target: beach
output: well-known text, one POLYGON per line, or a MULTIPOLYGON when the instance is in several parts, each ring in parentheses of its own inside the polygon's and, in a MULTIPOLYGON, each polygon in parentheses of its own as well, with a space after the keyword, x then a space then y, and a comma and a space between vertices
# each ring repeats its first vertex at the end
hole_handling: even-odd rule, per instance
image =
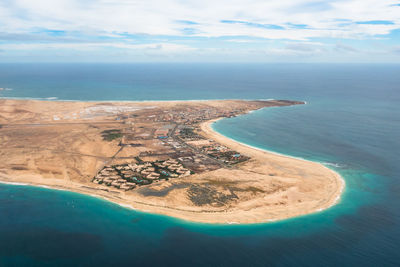
MULTIPOLYGON (((276 162, 283 165, 295 166, 299 168, 303 168, 312 169, 318 172, 326 178, 329 187, 332 189, 330 194, 328 193, 314 206, 299 208, 295 208, 289 211, 284 216, 282 210, 282 215, 278 216, 272 216, 265 221, 273 221, 293 217, 299 216, 316 212, 322 211, 336 204, 340 201, 340 197, 345 188, 345 181, 341 175, 320 163, 284 155, 250 146, 239 142, 224 136, 212 129, 212 124, 220 119, 218 119, 202 124, 202 130, 210 137, 225 145, 229 146, 242 153, 256 158, 261 161, 276 162)), ((264 212, 268 213, 267 208, 264 212)))
MULTIPOLYGON (((8 165, 5 154, 0 155, 5 161, 0 168, 0 180, 13 183, 24 183, 36 186, 44 186, 55 189, 67 190, 102 198, 125 207, 147 212, 166 215, 193 222, 221 224, 239 224, 262 223, 286 219, 322 211, 338 202, 345 186, 344 180, 339 174, 319 163, 277 154, 245 145, 228 138, 214 131, 211 126, 218 118, 199 123, 199 134, 207 140, 213 140, 251 159, 230 167, 218 169, 160 183, 154 183, 146 187, 126 192, 92 183, 92 177, 110 156, 115 161, 116 143, 109 143, 97 139, 88 144, 84 144, 79 139, 79 145, 76 137, 68 137, 68 141, 80 150, 72 156, 70 150, 65 156, 63 150, 54 145, 53 151, 58 151, 56 162, 60 163, 67 158, 76 157, 84 160, 78 164, 74 159, 73 167, 65 164, 60 171, 55 163, 47 169, 43 166, 37 167, 37 159, 28 159, 17 151, 21 150, 35 158, 34 152, 20 145, 13 153, 19 164, 8 165), (229 201, 217 205, 213 202, 206 205, 196 205, 188 196, 193 189, 215 193, 220 200, 229 197, 229 201), (83 174, 78 177, 72 176, 69 169, 78 167, 85 169, 78 172, 83 174), (30 171, 34 164, 34 171, 30 171)), ((89 127, 95 136, 97 130, 91 126, 97 123, 111 124, 115 127, 115 116, 140 110, 144 110, 146 118, 151 117, 151 107, 155 106, 161 109, 169 108, 174 109, 176 104, 197 108, 206 105, 221 108, 234 104, 239 107, 246 106, 246 102, 213 101, 189 102, 174 102, 113 103, 109 106, 97 103, 80 103, 45 102, 45 108, 37 101, 12 102, 14 106, 35 107, 25 113, 19 109, 19 119, 25 115, 28 120, 34 109, 39 109, 36 120, 54 121, 59 122, 61 117, 60 110, 65 114, 81 114, 85 121, 90 120, 89 127)), ((56 126, 51 123, 51 127, 57 127, 56 134, 51 135, 57 141, 65 131, 70 131, 79 126, 56 126)), ((42 158, 52 158, 55 154, 51 152, 44 153, 42 148, 35 148, 36 153, 41 154, 42 158)), ((63 114, 67 124, 74 118, 63 114)), ((7 132, 3 134, 3 139, 13 139, 7 132)), ((246 113, 254 109, 247 107, 246 113)), ((80 122, 78 117, 74 123, 80 122)), ((89 135, 89 139, 95 138, 89 135)))
MULTIPOLYGON (((398 176, 400 172, 399 157, 400 116, 399 101, 400 67, 391 64, 189 64, 33 64, 1 64, 0 129, 0 179, 12 184, 0 184, 0 266, 61 266, 65 265, 104 266, 348 266, 399 266, 400 228, 399 189, 398 176), (295 170, 300 161, 291 161, 290 165, 262 160, 263 167, 253 167, 254 157, 224 170, 198 172, 190 176, 155 182, 126 191, 93 183, 93 177, 106 165, 123 163, 149 150, 170 153, 155 140, 132 140, 124 137, 123 142, 143 145, 126 147, 111 160, 118 151, 120 140, 105 141, 102 137, 102 131, 118 129, 127 134, 135 127, 135 136, 151 134, 170 122, 145 122, 154 115, 171 114, 186 102, 190 112, 218 105, 206 99, 245 99, 289 99, 308 102, 304 105, 256 109, 248 115, 246 105, 237 104, 238 108, 245 107, 243 113, 231 118, 225 117, 210 125, 211 130, 247 145, 296 158, 314 161, 315 165, 295 170), (198 189, 216 190, 218 200, 231 197, 224 205, 193 205, 188 195, 191 185, 198 189), (338 173, 345 179, 342 194, 336 193, 329 176, 315 177, 311 170, 320 167, 320 163, 338 173), (298 213, 285 214, 285 194, 292 202, 286 204, 292 206, 296 197, 303 201, 303 207, 298 206, 298 213), (265 206, 266 212, 256 215, 256 205, 265 206), (217 187, 217 180, 228 180, 225 186, 217 187), (162 107, 157 101, 151 102, 145 100, 160 100, 167 103, 162 107), (192 100, 172 104, 169 100, 192 100), (133 124, 122 118, 124 111, 133 124), (283 216, 270 214, 274 209, 283 216), (315 180, 314 187, 305 180, 315 180), (224 210, 232 215, 224 218, 224 210), (198 209, 202 214, 189 212, 198 209), (205 216, 212 211, 215 216, 205 216)), ((230 111, 236 103, 220 101, 219 108, 230 111)), ((321 174, 332 173, 321 168, 321 174)))

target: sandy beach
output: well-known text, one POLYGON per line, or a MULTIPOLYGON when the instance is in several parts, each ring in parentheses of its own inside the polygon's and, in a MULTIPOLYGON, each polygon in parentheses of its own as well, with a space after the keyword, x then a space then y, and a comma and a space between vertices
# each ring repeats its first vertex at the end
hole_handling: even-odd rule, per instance
MULTIPOLYGON (((230 139, 214 131, 210 125, 218 119, 214 119, 199 124, 199 130, 201 135, 251 158, 247 161, 239 164, 233 168, 223 168, 212 171, 191 175, 178 180, 171 180, 161 184, 157 183, 148 186, 145 190, 141 188, 137 190, 123 191, 91 183, 91 178, 101 164, 104 164, 104 159, 115 153, 110 143, 105 144, 99 149, 100 140, 92 147, 86 147, 85 154, 78 157, 84 158, 88 178, 73 178, 66 169, 71 166, 64 167, 59 171, 55 165, 51 172, 36 167, 34 172, 29 169, 36 163, 22 155, 17 162, 27 161, 26 167, 11 167, 10 163, 4 162, 0 167, 0 180, 12 183, 23 183, 32 185, 72 191, 97 197, 111 201, 125 207, 147 212, 166 215, 193 222, 224 224, 262 223, 280 220, 313 213, 327 209, 338 202, 345 186, 345 182, 339 174, 319 163, 308 161, 254 148, 230 139), (215 190, 220 194, 235 195, 236 199, 221 205, 194 205, 187 196, 193 186, 215 190), (149 196, 148 192, 168 192, 161 197, 155 194, 149 196), (99 153, 94 158, 93 151, 99 153)), ((55 110, 68 109, 64 103, 54 103, 49 105, 55 110)), ((87 110, 91 104, 78 103, 73 105, 87 110)), ((123 112, 136 112, 124 103, 123 112)), ((175 103, 164 103, 160 106, 174 107, 175 103)), ((47 116, 51 109, 45 111, 40 107, 42 113, 47 116)), ((213 105, 223 106, 225 101, 220 101, 213 105)), ((158 106, 158 102, 152 102, 147 105, 158 106)), ((199 105, 196 101, 184 105, 199 105)), ((1 156, 1 160, 6 158, 4 152, 1 156)), ((46 157, 53 157, 54 153, 50 155, 47 152, 46 157)), ((26 166, 19 162, 19 166, 26 166)), ((75 161, 74 168, 78 166, 75 161)), ((63 156, 58 161, 62 162, 63 156)), ((140 106, 147 104, 142 102, 140 106)), ((100 118, 103 122, 105 117, 100 118)))
POLYGON ((212 129, 212 124, 221 119, 216 119, 202 124, 202 129, 209 137, 238 151, 244 154, 249 155, 263 161, 278 162, 281 164, 286 164, 300 168, 305 168, 312 169, 322 174, 327 180, 328 187, 332 189, 330 194, 326 194, 314 207, 311 206, 302 210, 300 209, 295 209, 283 216, 272 216, 271 218, 267 218, 266 221, 274 221, 287 218, 299 216, 316 212, 322 211, 338 203, 345 188, 345 181, 341 175, 320 163, 280 154, 278 153, 260 149, 241 143, 220 134, 212 129))

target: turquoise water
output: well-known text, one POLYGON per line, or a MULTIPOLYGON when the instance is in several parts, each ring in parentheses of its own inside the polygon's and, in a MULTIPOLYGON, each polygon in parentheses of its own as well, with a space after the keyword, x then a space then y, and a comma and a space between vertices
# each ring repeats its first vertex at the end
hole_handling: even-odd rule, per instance
POLYGON ((307 101, 307 105, 264 109, 245 115, 219 121, 213 125, 214 129, 229 137, 253 146, 321 162, 340 173, 346 179, 346 189, 339 204, 323 212, 268 224, 223 226, 192 223, 168 217, 133 211, 102 200, 74 193, 32 187, 0 184, 0 266, 64 266, 118 265, 141 266, 167 265, 186 266, 358 266, 400 266, 398 251, 400 244, 400 189, 399 185, 400 133, 400 65, 394 65, 193 65, 155 65, 151 64, 137 65, 29 65, 0 65, 0 87, 13 89, 0 92, 3 97, 76 99, 81 100, 140 100, 252 98, 281 98, 307 101))

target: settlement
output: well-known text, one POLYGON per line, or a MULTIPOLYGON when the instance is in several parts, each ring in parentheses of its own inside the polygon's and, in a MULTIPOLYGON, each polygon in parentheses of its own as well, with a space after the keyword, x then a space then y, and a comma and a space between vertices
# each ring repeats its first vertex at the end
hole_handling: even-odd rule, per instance
POLYGON ((251 148, 224 137, 212 130, 211 124, 218 119, 234 117, 254 110, 276 106, 287 106, 303 104, 303 102, 282 100, 256 101, 227 100, 219 101, 197 101, 98 103, 0 100, 0 181, 24 182, 36 185, 42 185, 94 195, 133 208, 198 222, 213 223, 256 223, 288 218, 318 211, 327 208, 336 203, 344 186, 343 180, 338 174, 318 163, 283 156, 251 148))

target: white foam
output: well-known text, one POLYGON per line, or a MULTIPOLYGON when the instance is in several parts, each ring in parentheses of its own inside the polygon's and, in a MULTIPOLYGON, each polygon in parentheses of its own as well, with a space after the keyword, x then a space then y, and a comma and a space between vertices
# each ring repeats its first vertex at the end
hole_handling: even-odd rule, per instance
MULTIPOLYGON (((196 102, 219 101, 224 101, 229 100, 234 101, 238 100, 247 101, 274 101, 277 99, 248 99, 244 98, 240 99, 225 98, 205 99, 190 99, 192 100, 184 99, 167 99, 169 100, 161 99, 155 99, 133 100, 122 100, 118 99, 112 100, 89 100, 67 99, 59 99, 58 98, 53 101, 60 102, 87 102, 100 103, 98 102, 105 103, 131 103, 154 102, 196 102)), ((31 100, 50 100, 47 98, 24 97, 0 97, 0 99, 31 100)), ((304 101, 302 101, 306 104, 308 102, 304 101)), ((9 88, 12 90, 14 89, 9 88)))
MULTIPOLYGON (((304 161, 316 163, 319 163, 323 165, 329 165, 329 163, 324 162, 314 161, 302 158, 302 157, 293 156, 265 149, 250 145, 247 144, 224 135, 214 129, 212 125, 211 126, 212 131, 213 131, 221 136, 230 140, 236 143, 238 143, 244 146, 260 151, 270 153, 276 155, 290 158, 304 161)), ((212 123, 213 125, 216 121, 224 119, 230 119, 228 118, 223 117, 216 120, 212 123)), ((333 164, 335 163, 330 163, 333 164)))
MULTIPOLYGON (((298 157, 293 156, 264 149, 250 145, 247 144, 226 136, 220 133, 213 128, 213 124, 217 121, 223 119, 230 119, 228 118, 219 118, 210 124, 210 127, 212 131, 219 135, 232 141, 256 150, 276 155, 290 158, 309 162, 318 163, 325 167, 329 169, 326 165, 330 166, 334 166, 335 163, 331 163, 314 161, 298 157)), ((334 173, 338 175, 340 184, 341 184, 340 191, 340 193, 328 207, 321 209, 317 210, 318 212, 329 208, 333 206, 338 203, 344 190, 345 186, 346 183, 344 179, 339 173, 336 172, 334 173)))
POLYGON ((39 185, 27 183, 15 182, 4 181, 0 181, 1 184, 17 185, 20 186, 30 186, 39 187, 47 189, 63 191, 68 191, 68 190, 57 188, 51 187, 44 185, 39 185))
MULTIPOLYGON (((44 185, 33 185, 31 186, 35 186, 47 189, 62 191, 71 192, 76 192, 72 190, 63 189, 55 187, 48 186, 44 185)), ((78 191, 77 193, 79 193, 78 191)))
POLYGON ((342 168, 345 166, 338 163, 323 162, 319 162, 322 164, 328 166, 332 166, 338 168, 342 168))
POLYGON ((122 207, 127 208, 134 210, 137 210, 132 206, 127 204, 119 203, 115 203, 122 207))
POLYGON ((19 185, 26 186, 30 184, 17 182, 12 182, 0 181, 1 184, 17 185, 19 185))
MULTIPOLYGON (((289 158, 301 160, 309 162, 315 162, 310 160, 309 160, 299 157, 288 155, 281 153, 268 150, 261 148, 255 146, 249 145, 240 141, 238 141, 232 138, 226 136, 220 133, 213 128, 211 124, 211 129, 218 134, 230 140, 240 144, 247 147, 260 151, 269 153, 280 156, 289 157, 289 158)), ((216 122, 217 120, 226 119, 228 118, 220 118, 213 122, 216 122)), ((318 163, 320 163, 319 161, 318 163)))

